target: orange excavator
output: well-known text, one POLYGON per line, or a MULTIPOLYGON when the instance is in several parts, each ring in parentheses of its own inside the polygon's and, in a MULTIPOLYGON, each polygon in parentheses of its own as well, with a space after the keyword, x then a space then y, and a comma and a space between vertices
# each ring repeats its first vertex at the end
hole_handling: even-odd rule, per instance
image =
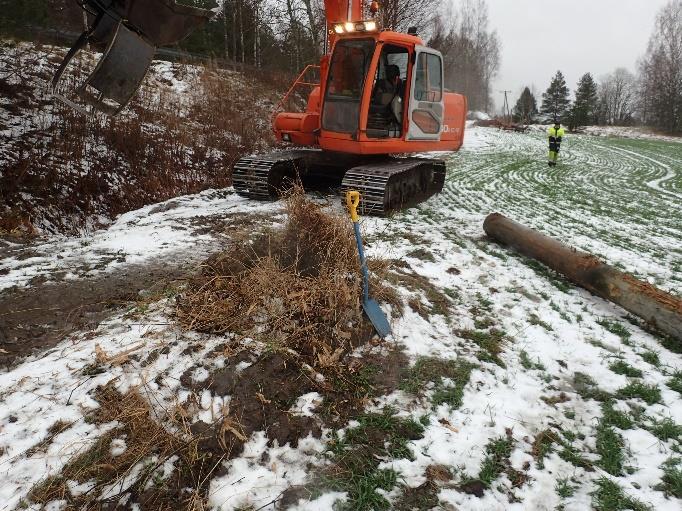
MULTIPOLYGON (((445 161, 404 155, 438 151, 456 151, 462 146, 467 106, 465 96, 445 91, 443 61, 439 52, 426 46, 413 28, 407 34, 381 29, 376 19, 380 8, 376 1, 356 0, 325 0, 326 28, 323 58, 318 66, 310 66, 300 75, 280 105, 301 85, 313 86, 303 112, 275 112, 273 127, 277 140, 289 145, 289 149, 240 159, 233 168, 233 184, 237 194, 254 199, 273 200, 292 182, 301 180, 304 184, 322 180, 340 182, 342 195, 348 190, 358 190, 362 196, 359 211, 364 214, 384 215, 418 204, 442 190, 445 179, 445 161), (310 84, 305 77, 312 67, 319 73, 319 81, 310 84)), ((85 0, 86 5, 98 8, 99 18, 112 23, 106 9, 114 10, 117 30, 124 29, 128 47, 123 49, 124 57, 110 65, 107 76, 100 80, 94 105, 105 100, 111 83, 120 83, 119 105, 130 97, 130 91, 137 88, 151 59, 150 51, 146 50, 144 64, 134 60, 136 38, 152 48, 160 41, 177 40, 197 24, 197 20, 210 18, 210 12, 180 10, 173 0, 85 0), (150 16, 148 6, 157 5, 165 17, 150 16), (124 71, 126 66, 137 71, 132 80, 124 71), (126 15, 125 10, 138 13, 137 19, 126 15)), ((118 37, 111 28, 107 45, 115 48, 118 37)))

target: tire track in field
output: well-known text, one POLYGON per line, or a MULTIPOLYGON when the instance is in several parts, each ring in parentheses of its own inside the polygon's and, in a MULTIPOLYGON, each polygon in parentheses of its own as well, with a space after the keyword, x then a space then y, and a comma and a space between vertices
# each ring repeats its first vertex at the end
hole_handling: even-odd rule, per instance
POLYGON ((552 236, 601 256, 613 263, 621 263, 628 269, 657 282, 668 279, 682 258, 682 203, 681 199, 682 159, 677 155, 680 145, 672 143, 599 138, 587 136, 568 136, 562 150, 560 165, 554 169, 546 166, 546 141, 543 133, 516 134, 476 127, 476 146, 464 149, 450 160, 447 180, 443 193, 415 210, 416 216, 428 214, 430 223, 440 220, 444 227, 463 215, 482 217, 493 211, 498 211, 552 236))
POLYGON ((665 185, 674 184, 677 174, 673 168, 659 159, 643 154, 638 154, 632 151, 623 148, 600 146, 606 150, 611 151, 624 157, 631 160, 635 164, 641 165, 643 159, 650 163, 648 169, 658 168, 658 171, 651 173, 653 174, 649 180, 644 182, 645 185, 657 191, 667 195, 668 194, 676 201, 682 200, 682 194, 676 193, 665 185))

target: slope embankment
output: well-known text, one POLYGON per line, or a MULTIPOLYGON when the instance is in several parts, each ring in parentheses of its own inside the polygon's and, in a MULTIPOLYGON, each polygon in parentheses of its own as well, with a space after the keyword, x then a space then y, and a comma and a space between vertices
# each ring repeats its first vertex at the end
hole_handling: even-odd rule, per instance
MULTIPOLYGON (((86 116, 56 101, 49 92, 49 83, 66 50, 62 48, 9 41, 0 41, 0 234, 60 233, 75 234, 108 224, 116 215, 177 196, 230 185, 231 164, 242 155, 268 147, 272 141, 269 119, 274 103, 281 97, 280 84, 240 73, 223 70, 209 64, 204 66, 155 61, 140 92, 126 110, 114 119, 100 114, 86 116)), ((65 82, 79 83, 87 69, 94 64, 95 54, 85 53, 65 82)))

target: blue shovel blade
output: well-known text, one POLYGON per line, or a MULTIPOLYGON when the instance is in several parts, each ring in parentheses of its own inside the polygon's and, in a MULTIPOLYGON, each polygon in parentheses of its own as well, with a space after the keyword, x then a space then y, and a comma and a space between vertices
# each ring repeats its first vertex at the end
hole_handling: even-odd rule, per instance
POLYGON ((390 326, 387 318, 377 302, 373 299, 369 298, 363 302, 363 309, 381 338, 387 337, 391 332, 390 326))

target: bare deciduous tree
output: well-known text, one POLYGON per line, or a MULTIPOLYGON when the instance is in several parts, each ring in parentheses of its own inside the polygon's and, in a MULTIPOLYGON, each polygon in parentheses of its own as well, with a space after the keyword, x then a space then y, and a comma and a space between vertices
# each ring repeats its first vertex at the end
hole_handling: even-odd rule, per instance
POLYGON ((671 0, 659 13, 654 31, 650 40, 647 53, 640 63, 640 108, 643 121, 656 127, 671 132, 682 132, 682 0, 671 0))
POLYGON ((485 0, 465 0, 459 4, 457 10, 443 12, 434 22, 430 46, 440 50, 444 58, 446 87, 467 95, 470 109, 492 111, 491 89, 492 81, 499 69, 500 61, 500 43, 496 32, 489 29, 488 7, 485 0))
POLYGON ((632 123, 636 104, 636 79, 634 75, 626 69, 622 68, 618 68, 612 73, 602 78, 599 87, 599 116, 602 124, 613 125, 626 125, 632 123))
POLYGON ((380 2, 379 19, 380 23, 383 28, 402 32, 406 32, 411 27, 415 27, 419 33, 423 33, 428 29, 438 13, 438 7, 441 3, 437 0, 385 0, 380 2))

